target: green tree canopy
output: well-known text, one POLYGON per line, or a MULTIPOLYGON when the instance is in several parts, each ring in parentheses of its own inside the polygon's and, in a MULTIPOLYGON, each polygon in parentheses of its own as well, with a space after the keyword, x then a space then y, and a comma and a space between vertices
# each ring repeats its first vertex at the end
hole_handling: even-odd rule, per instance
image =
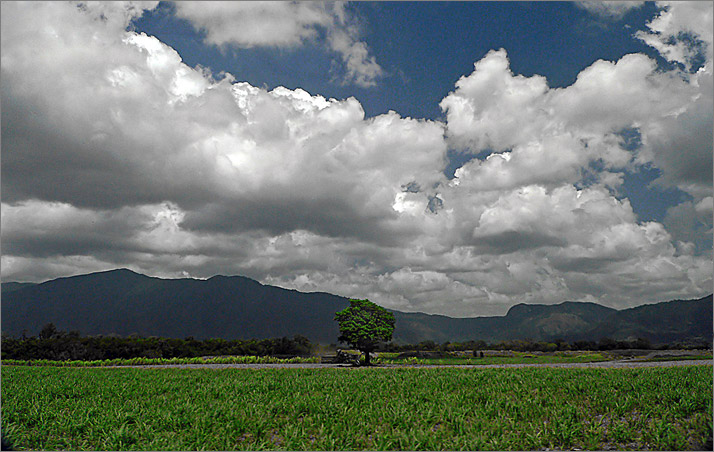
POLYGON ((387 342, 391 340, 394 329, 395 321, 393 314, 385 309, 367 300, 355 299, 350 299, 350 306, 336 313, 335 320, 339 323, 340 335, 337 340, 347 343, 365 354, 365 364, 370 365, 369 354, 382 342, 387 342))

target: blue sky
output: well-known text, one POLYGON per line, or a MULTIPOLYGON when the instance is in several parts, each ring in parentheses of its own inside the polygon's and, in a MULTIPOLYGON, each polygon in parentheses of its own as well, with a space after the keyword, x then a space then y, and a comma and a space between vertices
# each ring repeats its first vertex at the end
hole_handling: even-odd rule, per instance
POLYGON ((203 277, 237 273, 283 287, 368 298, 389 308, 461 316, 500 315, 515 303, 558 303, 565 300, 592 301, 619 308, 668 299, 698 297, 712 291, 712 4, 697 2, 204 2, 2 3, 2 280, 32 281, 122 267, 158 277, 203 277))
POLYGON ((334 56, 317 43, 288 48, 262 47, 221 49, 203 42, 202 33, 194 28, 188 20, 176 17, 173 3, 161 2, 158 7, 132 22, 135 29, 155 36, 178 51, 186 64, 208 66, 213 72, 227 71, 256 86, 299 88, 328 97, 343 98, 354 96, 360 100, 368 117, 394 110, 404 116, 437 119, 443 115, 437 104, 452 90, 455 80, 473 71, 473 64, 492 49, 507 48, 513 72, 528 76, 539 74, 546 77, 550 87, 563 87, 572 84, 580 71, 599 59, 615 60, 628 53, 642 52, 654 58, 664 67, 669 64, 654 49, 633 37, 633 30, 641 29, 658 11, 652 1, 630 11, 620 18, 600 18, 571 2, 352 2, 346 7, 361 22, 360 37, 369 44, 370 53, 381 63, 386 73, 375 87, 366 88, 336 80, 329 73, 334 56))

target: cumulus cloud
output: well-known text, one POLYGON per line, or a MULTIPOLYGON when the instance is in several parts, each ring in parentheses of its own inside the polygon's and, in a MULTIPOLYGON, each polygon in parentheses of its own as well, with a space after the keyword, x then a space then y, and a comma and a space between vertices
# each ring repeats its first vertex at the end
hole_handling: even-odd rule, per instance
MULTIPOLYGON (((5 153, 2 166, 4 201, 13 205, 32 198, 84 209, 135 208, 171 200, 181 211, 183 229, 205 234, 259 231, 277 235, 304 227, 328 236, 371 238, 386 243, 398 240, 415 228, 401 219, 393 206, 407 184, 430 187, 441 180, 446 151, 442 124, 400 117, 392 112, 366 121, 360 103, 353 98, 340 101, 280 87, 268 91, 226 78, 217 82, 199 68, 187 68, 176 52, 153 37, 125 31, 71 5, 54 4, 37 11, 16 4, 5 7, 9 19, 3 22, 3 42, 15 42, 4 48, 2 64, 3 88, 5 153), (33 31, 13 24, 30 23, 33 15, 40 23, 68 23, 69 27, 42 33, 33 39, 13 39, 33 31), (52 53, 52 58, 33 58, 42 49, 52 53), (42 82, 46 76, 56 81, 51 87, 42 82), (90 91, 92 96, 76 96, 90 91)), ((429 199, 422 193, 423 210, 429 199)))
POLYGON ((640 1, 577 1, 575 5, 588 11, 591 13, 602 17, 616 20, 621 18, 630 11, 641 7, 645 3, 640 1))
POLYGON ((326 27, 333 21, 323 4, 315 2, 212 2, 175 2, 177 15, 188 20, 197 28, 205 31, 207 42, 218 46, 229 44, 247 48, 258 46, 293 46, 302 44, 306 40, 317 36, 317 27, 326 27))
POLYGON ((345 78, 346 82, 353 81, 358 85, 364 87, 376 86, 376 80, 383 75, 383 71, 380 65, 376 61, 375 57, 369 55, 369 51, 367 46, 364 42, 358 41, 354 38, 353 34, 340 29, 330 31, 328 40, 332 49, 340 54, 347 70, 345 78))
MULTIPOLYGON (((493 151, 489 158, 466 165, 457 171, 457 176, 470 172, 479 174, 470 178, 481 186, 516 186, 530 183, 568 180, 574 183, 580 178, 582 169, 595 161, 602 163, 606 169, 626 168, 634 158, 619 134, 626 129, 639 129, 645 143, 668 121, 684 113, 701 93, 699 87, 672 74, 658 72, 654 61, 641 54, 626 55, 617 62, 597 61, 580 73, 575 83, 567 88, 550 89, 544 77, 515 75, 510 70, 506 50, 490 52, 474 66, 474 72, 456 82, 456 90, 443 99, 440 105, 447 117, 447 134, 452 146, 476 154, 486 151, 493 151)), ((644 156, 650 149, 646 147, 640 152, 644 156)))
POLYGON ((374 57, 369 55, 369 50, 366 43, 359 40, 359 29, 342 3, 306 2, 293 2, 175 2, 177 15, 191 22, 195 28, 204 31, 206 42, 220 46, 234 46, 244 48, 263 46, 286 47, 297 47, 308 41, 316 41, 321 38, 326 41, 329 49, 339 54, 346 69, 344 83, 354 83, 362 87, 375 86, 377 81, 384 73, 374 57))
POLYGON ((645 125, 648 144, 642 156, 663 170, 663 175, 657 182, 665 186, 675 186, 688 193, 698 200, 710 196, 712 176, 712 124, 714 120, 714 87, 712 70, 713 10, 711 3, 693 2, 657 2, 663 11, 647 25, 651 32, 639 31, 636 36, 659 51, 666 60, 682 64, 686 72, 680 76, 688 80, 693 91, 689 105, 674 111, 660 122, 645 125))
MULTIPOLYGON (((626 169, 649 163, 661 169, 668 182, 700 194, 689 203, 670 210, 670 220, 685 215, 698 221, 711 213, 711 187, 705 188, 707 173, 699 167, 707 149, 699 136, 672 148, 667 138, 712 132, 698 116, 706 112, 708 69, 683 77, 681 71, 661 71, 644 55, 628 55, 615 62, 599 61, 582 71, 573 86, 552 90, 543 77, 513 75, 505 49, 487 53, 442 102, 446 123, 402 117, 393 111, 367 120, 357 98, 335 99, 282 87, 269 90, 237 81, 228 73, 220 81, 201 68, 186 66, 177 52, 154 37, 125 30, 129 19, 139 13, 134 5, 95 10, 66 3, 3 3, 2 8, 2 231, 2 279, 31 280, 123 267, 162 277, 241 274, 284 287, 366 297, 391 308, 460 316, 500 315, 517 302, 557 303, 566 299, 596 301, 620 308, 651 301, 702 295, 711 291, 712 260, 692 247, 687 224, 639 222, 628 200, 613 196, 626 169), (450 181, 443 175, 449 147, 487 156, 464 164, 450 181), (625 128, 639 131, 643 146, 630 150, 621 133, 625 128)), ((306 40, 318 22, 305 19, 291 36, 306 40)))
POLYGON ((650 31, 638 30, 635 35, 647 44, 658 50, 667 60, 684 65, 687 70, 692 70, 695 66, 703 64, 705 60, 711 61, 712 49, 713 19, 712 4, 704 2, 657 2, 657 6, 662 9, 658 16, 646 25, 650 31))

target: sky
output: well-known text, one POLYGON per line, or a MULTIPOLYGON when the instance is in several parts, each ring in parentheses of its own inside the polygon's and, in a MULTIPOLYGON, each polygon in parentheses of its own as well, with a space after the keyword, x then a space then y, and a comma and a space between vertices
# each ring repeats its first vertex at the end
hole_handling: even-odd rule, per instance
POLYGON ((464 317, 505 314, 513 304, 589 301, 620 309, 663 300, 697 298, 712 292, 712 127, 713 121, 712 2, 2 2, 0 7, 1 185, 1 279, 32 282, 117 268, 165 278, 243 275, 275 286, 368 299, 390 309, 464 317))

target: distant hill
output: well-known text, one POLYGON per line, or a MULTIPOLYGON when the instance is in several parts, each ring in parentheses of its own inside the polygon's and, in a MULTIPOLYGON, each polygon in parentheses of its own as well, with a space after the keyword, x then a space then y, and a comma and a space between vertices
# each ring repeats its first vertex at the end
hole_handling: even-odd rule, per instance
MULTIPOLYGON (((40 284, 2 283, 2 332, 16 337, 24 331, 35 336, 45 323, 53 322, 62 331, 76 330, 85 335, 109 334, 150 336, 241 339, 304 335, 314 342, 335 343, 339 334, 333 314, 350 304, 347 298, 321 292, 307 293, 271 286, 240 276, 216 276, 207 280, 185 279, 163 279, 145 276, 126 269, 121 269, 52 280, 40 284)), ((668 342, 692 339, 712 340, 712 295, 698 300, 679 300, 642 306, 620 311, 593 303, 564 302, 556 305, 515 305, 503 316, 464 318, 394 311, 396 322, 394 342, 406 343, 482 340, 489 342, 511 339, 551 340, 558 338, 567 340, 611 338, 620 340, 643 337, 655 342, 668 342)))
POLYGON ((519 304, 510 308, 506 316, 511 322, 510 328, 516 333, 516 339, 521 339, 537 337, 545 339, 560 338, 573 338, 587 333, 591 328, 613 313, 618 311, 595 303, 583 302, 564 302, 556 305, 536 305, 519 304))
POLYGON ((9 282, 5 283, 2 283, 1 291, 4 293, 5 292, 9 292, 23 288, 35 285, 34 283, 9 282))
POLYGON ((712 342, 712 324, 714 317, 712 295, 696 300, 677 300, 652 304, 648 304, 625 310, 615 312, 587 332, 592 337, 609 337, 616 339, 631 337, 644 337, 656 343, 667 343, 680 340, 684 338, 691 339, 700 338, 712 342))
POLYGON ((314 341, 332 343, 339 334, 336 322, 332 321, 335 312, 350 304, 345 298, 325 293, 305 293, 261 284, 249 278, 217 276, 207 280, 185 279, 163 279, 146 276, 124 269, 57 279, 7 292, 2 293, 2 331, 14 335, 21 334, 23 329, 34 335, 48 322, 52 322, 61 330, 76 330, 85 335, 110 334, 170 337, 221 338, 262 338, 304 335, 314 341))
POLYGON ((442 343, 448 341, 484 340, 488 342, 518 339, 530 339, 538 341, 561 339, 569 341, 584 340, 596 341, 604 337, 620 340, 631 340, 644 337, 654 343, 667 343, 691 340, 703 340, 712 343, 713 302, 710 295, 696 300, 679 300, 645 305, 620 311, 594 303, 568 301, 554 305, 532 304, 519 304, 511 307, 505 316, 466 318, 453 318, 436 315, 394 312, 397 325, 394 338, 409 343, 415 343, 427 339, 442 343))

